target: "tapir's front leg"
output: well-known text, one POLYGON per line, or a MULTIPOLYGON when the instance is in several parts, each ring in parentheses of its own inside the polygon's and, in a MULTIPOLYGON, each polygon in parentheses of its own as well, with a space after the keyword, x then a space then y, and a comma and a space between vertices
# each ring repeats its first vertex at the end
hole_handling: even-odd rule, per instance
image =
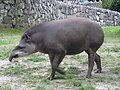
POLYGON ((52 70, 51 74, 49 78, 51 80, 53 80, 55 75, 55 71, 59 72, 60 74, 64 74, 64 71, 59 68, 58 67, 61 62, 63 59, 65 55, 61 54, 57 54, 52 56, 50 55, 49 55, 51 63, 52 70))

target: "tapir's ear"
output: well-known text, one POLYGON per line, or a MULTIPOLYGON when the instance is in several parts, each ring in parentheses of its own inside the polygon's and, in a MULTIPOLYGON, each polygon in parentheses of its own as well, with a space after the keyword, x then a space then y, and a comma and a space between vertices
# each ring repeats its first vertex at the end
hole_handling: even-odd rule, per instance
POLYGON ((31 38, 26 32, 25 34, 25 38, 28 42, 29 40, 30 42, 31 38))

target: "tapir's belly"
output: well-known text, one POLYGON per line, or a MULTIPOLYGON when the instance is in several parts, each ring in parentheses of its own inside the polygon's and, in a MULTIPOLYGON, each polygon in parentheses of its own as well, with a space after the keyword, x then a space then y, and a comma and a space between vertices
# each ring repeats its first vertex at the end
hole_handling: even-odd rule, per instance
POLYGON ((86 46, 85 42, 80 42, 82 43, 77 43, 70 45, 69 45, 65 48, 66 50, 66 54, 68 55, 72 55, 80 53, 86 50, 87 50, 87 44, 86 46))
POLYGON ((69 55, 79 54, 80 53, 84 51, 85 50, 80 49, 82 50, 76 49, 78 50, 67 50, 66 54, 69 55))

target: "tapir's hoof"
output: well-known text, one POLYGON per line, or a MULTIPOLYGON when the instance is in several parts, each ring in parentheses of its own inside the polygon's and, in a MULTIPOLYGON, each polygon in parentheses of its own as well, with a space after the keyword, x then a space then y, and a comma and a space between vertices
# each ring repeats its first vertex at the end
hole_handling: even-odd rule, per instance
POLYGON ((91 75, 86 75, 86 78, 91 78, 91 75))
POLYGON ((61 70, 60 74, 65 75, 65 71, 63 70, 61 70))
POLYGON ((48 79, 50 80, 54 80, 54 77, 49 76, 48 79))
POLYGON ((103 72, 99 69, 97 69, 96 68, 95 73, 101 73, 103 72))

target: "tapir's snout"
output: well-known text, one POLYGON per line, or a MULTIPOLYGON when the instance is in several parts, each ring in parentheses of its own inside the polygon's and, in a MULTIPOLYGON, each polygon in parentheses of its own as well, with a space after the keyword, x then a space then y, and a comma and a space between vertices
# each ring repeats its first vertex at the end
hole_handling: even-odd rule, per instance
POLYGON ((16 54, 13 52, 12 51, 9 57, 9 60, 11 63, 13 58, 18 58, 18 54, 16 54))

